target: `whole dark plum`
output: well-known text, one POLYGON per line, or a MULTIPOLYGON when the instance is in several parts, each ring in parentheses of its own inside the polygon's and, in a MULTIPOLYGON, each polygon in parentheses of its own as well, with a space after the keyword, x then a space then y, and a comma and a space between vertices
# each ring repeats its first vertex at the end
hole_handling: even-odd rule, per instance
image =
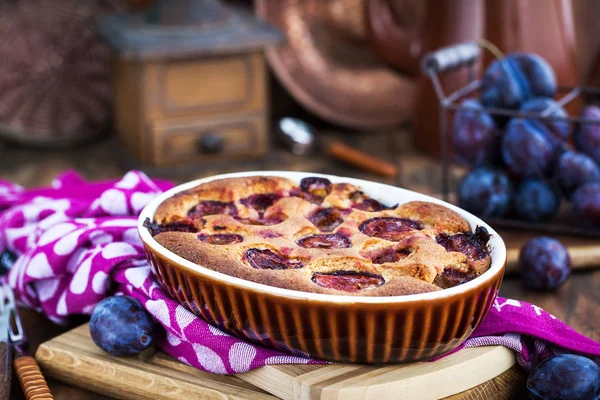
POLYGON ((530 374, 527 380, 527 391, 531 399, 538 400, 596 400, 600 399, 600 367, 590 359, 582 356, 570 354, 561 354, 549 358, 540 363, 530 374))
POLYGON ((501 59, 494 61, 485 72, 482 83, 481 100, 484 105, 490 107, 517 109, 526 101, 535 97, 554 97, 557 87, 555 74, 551 67, 543 58, 536 54, 512 53, 501 59))
POLYGON ((572 207, 575 213, 580 216, 589 224, 600 228, 600 182, 592 182, 584 185, 575 191, 571 199, 572 203, 572 207))
POLYGON ((570 274, 571 270, 571 260, 567 250, 559 241, 548 237, 538 237, 530 240, 525 244, 521 250, 519 258, 519 266, 522 282, 528 289, 542 291, 550 291, 558 289, 566 280, 570 274))
POLYGON ((517 213, 522 219, 534 222, 543 222, 551 220, 557 213, 559 209, 560 201, 559 197, 555 191, 545 182, 538 180, 527 180, 522 183, 515 198, 515 209, 517 213))
POLYGON ((516 175, 525 178, 538 178, 543 176, 549 169, 554 158, 554 152, 551 144, 544 133, 535 125, 529 120, 518 118, 510 120, 502 141, 502 156, 506 165, 511 172, 516 175))
POLYGON ((461 207, 481 217, 501 217, 507 214, 510 208, 512 197, 512 188, 509 180, 505 174, 497 170, 486 167, 478 167, 473 170, 464 177, 461 182, 458 191, 459 203, 461 207))
POLYGON ((562 191, 569 197, 575 190, 587 183, 600 181, 600 167, 591 158, 584 154, 574 151, 567 151, 560 156, 557 162, 554 175, 562 191))
POLYGON ((137 299, 126 296, 113 296, 104 299, 96 306, 92 314, 89 327, 91 336, 95 344, 111 355, 120 356, 136 355, 149 347, 154 342, 155 324, 152 318, 137 299))
POLYGON ((590 156, 596 163, 600 164, 600 108, 596 106, 588 106, 582 112, 581 117, 599 122, 597 123, 587 123, 579 125, 574 134, 574 141, 577 148, 582 152, 590 156))
MULTIPOLYGON (((557 152, 564 146, 570 135, 570 125, 567 121, 551 120, 528 119, 533 125, 538 127, 541 132, 545 134, 553 147, 554 151, 557 152)), ((555 111, 551 112, 548 116, 567 118, 568 116, 564 109, 556 106, 556 102, 549 98, 534 98, 524 103, 521 109, 521 111, 541 113, 552 107, 555 111)))
POLYGON ((456 112, 450 133, 455 156, 461 162, 472 165, 479 165, 487 162, 492 161, 494 153, 498 148, 499 137, 493 120, 489 113, 485 112, 479 101, 472 99, 468 99, 462 102, 460 110, 456 112))

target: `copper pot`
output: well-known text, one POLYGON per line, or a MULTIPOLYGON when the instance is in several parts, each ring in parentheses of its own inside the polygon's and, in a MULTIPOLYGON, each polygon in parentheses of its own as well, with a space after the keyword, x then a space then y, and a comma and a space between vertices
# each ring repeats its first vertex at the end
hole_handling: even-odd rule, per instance
POLYGON ((348 127, 370 129, 396 125, 412 116, 414 93, 414 78, 395 73, 384 61, 373 52, 367 42, 364 22, 367 0, 255 0, 256 14, 283 32, 287 39, 286 43, 267 50, 266 55, 271 69, 282 85, 298 102, 311 112, 327 121, 348 127))
MULTIPOLYGON (((429 78, 420 74, 420 59, 425 53, 455 44, 468 41, 475 41, 481 38, 483 23, 483 0, 425 0, 414 4, 412 15, 424 15, 422 24, 417 24, 418 18, 409 18, 411 12, 401 13, 402 8, 407 9, 410 3, 406 0, 370 0, 367 6, 367 34, 371 48, 400 73, 418 77, 413 122, 415 144, 418 149, 434 156, 440 156, 440 105, 429 78)), ((467 70, 460 70, 445 74, 441 78, 444 89, 451 92, 465 85, 468 81, 467 70)))

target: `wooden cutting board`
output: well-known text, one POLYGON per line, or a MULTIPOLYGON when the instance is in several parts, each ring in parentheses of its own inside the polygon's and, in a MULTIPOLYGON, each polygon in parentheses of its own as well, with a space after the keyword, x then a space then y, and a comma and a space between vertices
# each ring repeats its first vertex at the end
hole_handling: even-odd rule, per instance
POLYGON ((344 364, 328 365, 282 365, 266 366, 244 374, 226 376, 210 374, 181 363, 161 352, 146 352, 137 357, 112 357, 93 344, 86 324, 42 344, 35 355, 45 375, 85 389, 121 399, 270 399, 281 398, 287 400, 330 399, 435 399, 449 397, 455 399, 513 399, 524 389, 524 379, 515 362, 514 352, 500 346, 465 349, 438 361, 386 366, 369 366, 344 364))

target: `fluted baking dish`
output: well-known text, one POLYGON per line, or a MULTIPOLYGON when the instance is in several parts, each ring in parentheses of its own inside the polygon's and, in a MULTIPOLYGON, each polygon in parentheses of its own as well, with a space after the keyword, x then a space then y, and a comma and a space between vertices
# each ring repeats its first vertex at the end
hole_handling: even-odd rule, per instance
POLYGON ((506 263, 506 247, 500 236, 482 220, 457 207, 426 195, 387 185, 368 181, 320 174, 276 171, 254 171, 215 176, 182 184, 160 195, 144 208, 139 218, 138 229, 157 279, 169 294, 187 308, 210 323, 240 337, 282 350, 299 350, 318 358, 343 362, 376 363, 404 362, 428 359, 452 350, 464 341, 482 321, 492 305, 502 280, 506 263), (152 219, 157 208, 163 201, 175 194, 215 179, 255 175, 284 177, 299 183, 303 177, 316 176, 328 178, 332 183, 345 182, 359 186, 368 195, 385 203, 393 204, 414 201, 426 201, 443 205, 457 212, 467 220, 473 229, 477 226, 485 226, 491 235, 489 245, 492 261, 489 270, 473 280, 458 286, 434 292, 413 295, 382 297, 350 296, 311 293, 279 288, 240 279, 195 264, 177 255, 160 245, 143 225, 146 218, 152 219))

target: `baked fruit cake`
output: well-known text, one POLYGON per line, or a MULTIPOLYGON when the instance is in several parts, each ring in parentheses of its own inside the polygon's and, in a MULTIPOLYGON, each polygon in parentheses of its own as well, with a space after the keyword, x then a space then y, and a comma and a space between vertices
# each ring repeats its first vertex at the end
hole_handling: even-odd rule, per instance
POLYGON ((278 177, 253 176, 215 180, 176 194, 162 203, 154 214, 154 221, 146 220, 145 225, 158 243, 174 253, 196 264, 236 277, 263 284, 300 291, 342 295, 385 296, 413 294, 440 290, 461 284, 477 277, 490 267, 491 260, 487 246, 489 235, 485 227, 477 227, 474 233, 465 219, 451 209, 433 203, 416 201, 398 205, 385 205, 361 192, 360 187, 345 183, 331 183, 328 179, 317 177, 303 178, 299 185, 289 179, 278 177))

